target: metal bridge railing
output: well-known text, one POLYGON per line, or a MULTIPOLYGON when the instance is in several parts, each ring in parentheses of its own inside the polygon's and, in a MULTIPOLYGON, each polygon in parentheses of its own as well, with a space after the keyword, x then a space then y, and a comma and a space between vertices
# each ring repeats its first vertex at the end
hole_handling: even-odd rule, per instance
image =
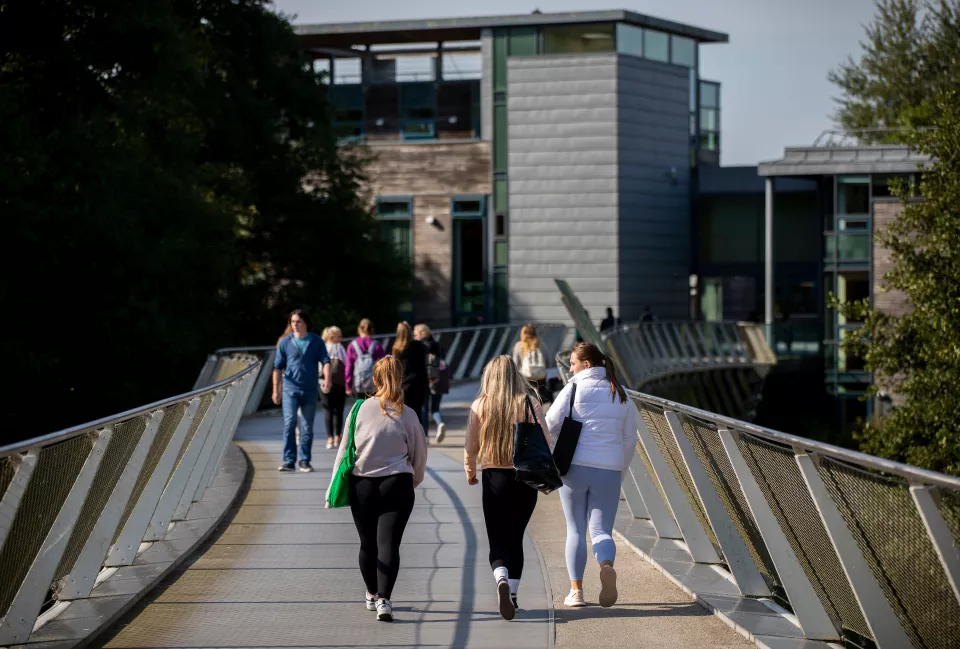
MULTIPOLYGON (((880 649, 907 647, 947 649, 958 645, 960 626, 960 479, 780 432, 635 391, 627 391, 639 413, 637 455, 624 478, 623 493, 633 516, 648 519, 660 538, 682 540, 694 562, 726 566, 744 597, 771 597, 792 611, 808 640, 872 640, 880 649)), ((569 367, 561 356, 557 363, 562 376, 569 379, 569 367)))
MULTIPOLYGON (((520 338, 521 324, 503 324, 472 327, 437 329, 431 331, 443 350, 453 381, 466 381, 479 379, 486 364, 497 355, 510 354, 514 345, 520 338)), ((239 359, 254 356, 261 360, 263 368, 256 380, 244 414, 253 414, 269 397, 267 389, 271 381, 271 374, 276 350, 275 346, 225 348, 218 350, 209 356, 196 381, 196 389, 233 372, 239 359)), ((568 329, 564 324, 535 323, 546 359, 552 359, 559 351, 568 329)), ((374 336, 389 353, 396 334, 383 334, 374 336)), ((345 348, 354 338, 348 338, 343 341, 345 348)))
POLYGON ((122 414, 0 448, 0 645, 15 645, 27 642, 43 609, 49 604, 89 597, 102 569, 132 565, 144 543, 163 539, 173 522, 184 519, 193 501, 200 500, 214 477, 236 428, 261 366, 259 358, 237 354, 219 364, 205 387, 122 414))

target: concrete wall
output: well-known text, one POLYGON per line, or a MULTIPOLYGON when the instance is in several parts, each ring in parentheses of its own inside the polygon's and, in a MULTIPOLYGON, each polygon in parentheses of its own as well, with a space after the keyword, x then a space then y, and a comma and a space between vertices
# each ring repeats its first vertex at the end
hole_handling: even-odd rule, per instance
POLYGON ((491 194, 491 147, 489 142, 469 142, 465 143, 426 143, 403 145, 386 145, 371 147, 376 158, 369 168, 372 196, 413 196, 412 232, 414 252, 415 287, 413 305, 417 320, 436 326, 449 326, 452 307, 452 286, 453 226, 450 214, 451 198, 456 195, 491 194), (432 215, 437 221, 437 225, 426 224, 425 219, 432 215))
POLYGON ((649 304, 660 319, 685 318, 689 315, 688 281, 691 267, 691 248, 689 98, 689 74, 687 69, 622 55, 617 61, 618 105, 619 213, 619 298, 615 305, 618 315, 627 320, 638 320, 645 304, 649 304))
POLYGON ((509 284, 511 320, 569 321, 569 317, 560 300, 553 278, 566 278, 594 319, 602 318, 604 307, 619 305, 618 276, 618 159, 617 56, 613 54, 512 58, 508 60, 509 184, 509 284))

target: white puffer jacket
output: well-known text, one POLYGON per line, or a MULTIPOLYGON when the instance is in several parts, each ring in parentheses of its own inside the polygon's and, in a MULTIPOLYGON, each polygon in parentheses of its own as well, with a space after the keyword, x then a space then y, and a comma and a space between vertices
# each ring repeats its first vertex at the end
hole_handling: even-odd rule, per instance
POLYGON ((571 382, 577 386, 573 408, 573 418, 583 423, 582 430, 572 463, 578 465, 595 468, 621 471, 627 468, 634 456, 637 440, 636 409, 629 399, 626 403, 620 403, 619 396, 612 395, 604 366, 584 370, 574 375, 559 394, 546 415, 546 420, 552 439, 557 440, 563 420, 569 413, 571 382))

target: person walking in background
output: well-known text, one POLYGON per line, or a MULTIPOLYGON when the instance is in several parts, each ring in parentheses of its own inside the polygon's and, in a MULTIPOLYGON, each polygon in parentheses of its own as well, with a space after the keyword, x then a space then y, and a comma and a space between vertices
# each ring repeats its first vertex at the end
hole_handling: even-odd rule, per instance
POLYGON ((522 376, 533 386, 540 402, 551 402, 552 397, 546 388, 547 367, 546 362, 535 327, 528 323, 521 328, 521 339, 514 345, 512 357, 522 376))
POLYGON ((617 601, 616 572, 614 568, 616 548, 612 533, 621 491, 622 473, 631 462, 637 442, 636 411, 619 380, 613 360, 592 344, 580 343, 573 348, 570 359, 572 376, 547 414, 546 421, 552 435, 558 435, 564 419, 572 411, 572 417, 583 425, 569 471, 564 476, 560 496, 567 525, 566 560, 572 590, 563 603, 574 608, 585 606, 582 585, 587 555, 585 533, 589 531, 595 558, 600 566, 600 606, 610 607, 617 601))
POLYGON ((398 324, 396 336, 392 349, 392 354, 400 361, 402 368, 402 386, 404 403, 414 411, 422 423, 422 411, 427 395, 429 386, 427 374, 427 354, 426 347, 419 341, 414 339, 412 330, 407 322, 402 322, 398 324))
POLYGON ((490 550, 489 559, 496 584, 500 614, 507 620, 512 620, 518 607, 517 596, 524 565, 523 539, 525 530, 537 503, 537 490, 517 480, 513 463, 514 451, 514 424, 528 420, 528 411, 531 407, 549 445, 550 439, 539 402, 530 391, 529 385, 509 356, 497 356, 484 369, 481 381, 481 395, 471 404, 465 442, 464 461, 467 483, 473 485, 478 484, 477 471, 482 471, 482 506, 490 550))
POLYGON ((344 423, 344 411, 346 396, 346 383, 345 374, 346 352, 342 344, 342 332, 338 327, 333 326, 325 328, 322 335, 330 361, 330 380, 320 396, 325 413, 325 424, 327 436, 326 448, 331 449, 339 446, 344 423))
POLYGON ((651 305, 645 305, 641 319, 641 322, 652 322, 656 321, 656 317, 653 312, 651 305))
POLYGON ((621 324, 620 319, 614 317, 614 313, 612 307, 607 307, 606 312, 606 317, 600 322, 599 332, 603 333, 607 331, 611 331, 621 324))
POLYGON ((434 338, 429 327, 424 324, 417 324, 414 328, 414 337, 424 345, 427 353, 427 375, 429 383, 429 391, 425 398, 420 421, 427 435, 431 416, 437 426, 436 441, 441 444, 445 437, 446 426, 440 412, 440 405, 443 395, 449 392, 449 372, 444 357, 443 351, 438 342, 434 338))
POLYGON ((373 368, 375 363, 386 355, 382 345, 378 342, 372 339, 374 332, 373 323, 365 318, 360 321, 357 331, 358 337, 351 342, 346 351, 345 376, 346 394, 362 398, 366 396, 372 396, 375 391, 373 380, 373 368))
POLYGON ((297 454, 296 432, 298 408, 300 413, 299 471, 304 472, 312 471, 311 461, 314 419, 316 412, 321 366, 323 370, 323 390, 328 389, 330 378, 330 360, 323 339, 311 332, 312 322, 304 310, 296 309, 288 316, 288 325, 291 332, 279 340, 274 364, 272 401, 278 405, 282 405, 284 442, 283 461, 278 470, 285 472, 294 471, 297 454))
MULTIPOLYGON (((356 462, 349 479, 349 499, 351 511, 360 539, 359 564, 366 591, 365 602, 368 610, 376 610, 378 621, 393 621, 392 596, 400 566, 400 543, 415 502, 415 489, 423 481, 427 458, 425 438, 417 413, 403 404, 402 367, 396 357, 388 356, 378 361, 373 369, 374 396, 361 404, 357 413, 353 437, 356 454, 356 462)), ((339 466, 348 445, 341 443, 334 466, 339 466)))

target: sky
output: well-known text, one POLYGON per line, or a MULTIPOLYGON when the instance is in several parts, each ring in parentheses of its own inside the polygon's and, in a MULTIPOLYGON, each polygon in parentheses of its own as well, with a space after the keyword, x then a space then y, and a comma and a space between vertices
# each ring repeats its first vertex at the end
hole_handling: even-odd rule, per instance
POLYGON ((831 117, 835 110, 838 91, 827 79, 828 72, 850 56, 859 59, 865 26, 874 14, 874 0, 641 0, 420 0, 413 2, 385 0, 274 0, 275 9, 292 17, 294 24, 431 18, 530 13, 537 8, 543 12, 623 9, 729 34, 729 43, 701 46, 701 78, 721 82, 721 164, 726 165, 752 165, 781 157, 785 146, 810 145, 822 131, 835 127, 831 117))

